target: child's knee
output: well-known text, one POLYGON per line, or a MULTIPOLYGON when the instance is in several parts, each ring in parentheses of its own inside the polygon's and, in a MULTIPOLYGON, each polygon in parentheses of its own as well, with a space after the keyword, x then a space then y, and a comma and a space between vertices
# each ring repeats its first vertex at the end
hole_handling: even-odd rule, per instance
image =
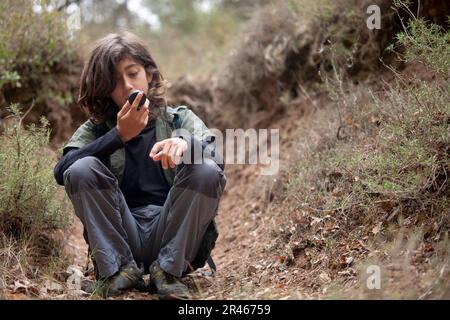
POLYGON ((212 197, 216 197, 220 195, 226 183, 226 178, 222 170, 213 160, 209 159, 204 159, 201 164, 192 164, 190 170, 189 181, 191 186, 195 186, 196 190, 201 192, 212 197))
POLYGON ((115 179, 108 171, 110 171, 97 158, 91 156, 85 157, 76 161, 68 168, 64 174, 64 181, 66 186, 69 184, 73 193, 80 191, 81 189, 94 188, 111 188, 111 183, 113 183, 115 179))

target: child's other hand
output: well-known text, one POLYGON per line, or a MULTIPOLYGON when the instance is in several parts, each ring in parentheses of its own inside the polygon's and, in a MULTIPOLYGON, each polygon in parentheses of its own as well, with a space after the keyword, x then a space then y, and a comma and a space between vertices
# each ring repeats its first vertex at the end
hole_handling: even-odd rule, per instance
POLYGON ((125 143, 127 142, 136 136, 144 129, 147 124, 148 120, 149 108, 149 100, 147 99, 145 103, 139 111, 137 111, 137 107, 143 95, 142 93, 139 93, 132 105, 127 101, 117 115, 117 127, 121 140, 125 143))
POLYGON ((172 168, 181 163, 183 153, 187 150, 188 146, 187 142, 181 138, 176 137, 163 140, 154 144, 154 145, 150 152, 150 157, 155 161, 161 161, 162 166, 164 170, 168 169, 168 164, 172 168))

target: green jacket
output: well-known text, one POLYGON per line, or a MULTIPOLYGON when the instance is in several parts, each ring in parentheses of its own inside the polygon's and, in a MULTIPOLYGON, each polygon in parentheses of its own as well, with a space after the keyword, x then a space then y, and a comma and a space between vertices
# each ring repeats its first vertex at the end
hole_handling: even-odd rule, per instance
MULTIPOLYGON (((172 133, 175 129, 184 129, 190 132, 192 135, 200 140, 204 140, 215 136, 206 126, 201 119, 185 106, 179 106, 177 107, 167 107, 166 118, 158 117, 156 121, 156 140, 160 141, 171 137, 172 133), (180 124, 176 127, 176 121, 180 124)), ((97 129, 94 123, 90 119, 78 128, 63 149, 73 147, 80 148, 93 141, 98 138, 97 129)), ((125 165, 125 152, 124 148, 120 148, 110 155, 110 159, 108 167, 120 182, 123 176, 125 165)), ((163 170, 166 179, 169 185, 173 185, 173 181, 175 176, 175 169, 170 168, 163 170)), ((112 129, 116 124, 115 120, 105 122, 107 130, 112 129)))

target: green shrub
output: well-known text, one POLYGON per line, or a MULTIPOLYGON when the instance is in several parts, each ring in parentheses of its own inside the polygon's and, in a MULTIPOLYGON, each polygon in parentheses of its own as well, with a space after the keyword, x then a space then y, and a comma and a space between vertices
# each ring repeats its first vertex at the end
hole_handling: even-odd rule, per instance
POLYGON ((3 85, 13 81, 17 83, 17 72, 23 78, 40 79, 41 74, 48 73, 53 66, 65 60, 73 51, 73 44, 69 41, 68 33, 64 16, 57 12, 48 12, 44 10, 40 13, 33 12, 33 2, 25 0, 14 1, 10 0, 5 0, 0 3, 0 75, 3 81, 3 85), (27 73, 22 72, 26 68, 27 73))
POLYGON ((21 129, 21 120, 17 105, 12 105, 11 110, 14 115, 12 125, 8 126, 0 137, 0 231, 19 238, 37 236, 53 230, 65 227, 68 221, 68 213, 62 210, 64 203, 62 199, 58 199, 56 186, 53 175, 54 160, 48 148, 49 138, 49 130, 45 118, 41 119, 42 127, 31 125, 27 130, 21 129))
POLYGON ((398 43, 404 46, 406 50, 404 57, 407 62, 417 59, 423 60, 427 64, 437 71, 447 73, 450 69, 450 31, 446 31, 443 27, 434 24, 430 24, 422 19, 411 20, 407 31, 397 34, 398 43))
MULTIPOLYGON (((351 164, 341 163, 341 166, 361 179, 353 186, 359 190, 350 196, 358 203, 364 200, 369 202, 389 199, 400 204, 406 199, 415 200, 423 204, 422 210, 418 210, 431 214, 442 212, 442 207, 433 206, 434 199, 443 196, 449 187, 445 178, 450 168, 450 162, 446 156, 450 142, 447 119, 450 114, 448 102, 450 98, 450 87, 441 87, 437 85, 419 82, 416 87, 412 87, 408 90, 391 89, 388 99, 379 100, 379 105, 384 104, 384 110, 380 110, 384 117, 381 121, 380 130, 377 137, 377 148, 366 154, 365 158, 351 164)), ((361 151, 358 145, 352 152, 352 158, 361 151)))
POLYGON ((62 140, 68 139, 66 131, 70 131, 67 120, 70 119, 69 109, 74 105, 78 89, 78 81, 82 66, 82 61, 77 51, 78 46, 74 32, 72 35, 67 25, 65 12, 47 10, 48 1, 42 0, 37 1, 21 0, 6 0, 0 2, 0 119, 8 116, 8 106, 12 103, 18 103, 22 106, 30 105, 34 100, 35 106, 25 120, 25 124, 33 123, 38 124, 40 115, 46 115, 53 129, 51 139, 62 140), (38 8, 38 3, 43 9, 39 12, 34 8, 38 8))

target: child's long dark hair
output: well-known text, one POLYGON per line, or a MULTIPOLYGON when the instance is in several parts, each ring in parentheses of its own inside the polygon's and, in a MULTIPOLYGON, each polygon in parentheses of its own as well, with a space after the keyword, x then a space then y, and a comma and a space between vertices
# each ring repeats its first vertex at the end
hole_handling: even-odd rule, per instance
POLYGON ((116 85, 116 66, 123 58, 130 58, 143 65, 146 73, 152 75, 152 79, 149 85, 149 92, 147 93, 152 109, 151 117, 156 117, 161 114, 166 105, 165 96, 165 82, 148 50, 141 39, 129 32, 123 32, 119 34, 110 34, 97 41, 95 48, 92 51, 81 75, 79 97, 78 101, 83 111, 87 113, 91 120, 95 123, 100 123, 116 115, 118 111, 122 106, 116 106, 110 97, 116 85))

